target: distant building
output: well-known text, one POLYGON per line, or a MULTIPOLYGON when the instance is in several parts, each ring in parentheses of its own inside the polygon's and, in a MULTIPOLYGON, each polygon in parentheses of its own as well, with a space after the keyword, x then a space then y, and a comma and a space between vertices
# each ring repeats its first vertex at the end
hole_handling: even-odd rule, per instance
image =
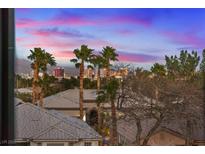
POLYGON ((27 79, 31 79, 32 77, 30 74, 26 73, 19 73, 21 74, 17 74, 20 75, 22 78, 27 79))
POLYGON ((81 146, 95 146, 99 145, 99 141, 101 141, 101 137, 96 131, 83 121, 77 118, 62 114, 54 110, 50 111, 34 105, 30 103, 25 103, 18 99, 15 99, 15 143, 18 145, 44 146, 52 146, 56 145, 61 146, 67 146, 71 145, 76 146, 80 145, 81 146))
POLYGON ((62 67, 58 67, 54 69, 53 72, 53 76, 59 79, 65 78, 64 77, 64 69, 62 67))
MULTIPOLYGON (((111 77, 120 78, 124 77, 128 75, 128 69, 126 68, 122 68, 118 70, 112 69, 110 69, 110 75, 111 77)), ((106 68, 102 68, 101 70, 100 68, 100 77, 102 78, 106 77, 107 71, 107 69, 106 68)))
POLYGON ((128 69, 126 68, 121 68, 118 70, 114 70, 114 69, 110 71, 110 76, 112 76, 116 78, 122 78, 128 75, 128 69))
MULTIPOLYGON (((32 70, 30 74, 31 77, 35 76, 34 75, 34 71, 32 70)), ((41 72, 40 71, 38 75, 40 76, 38 77, 43 77, 43 73, 41 72)))
POLYGON ((68 73, 64 73, 64 78, 67 79, 71 79, 71 77, 68 73))
POLYGON ((85 69, 84 72, 84 78, 93 79, 94 79, 95 75, 95 71, 93 69, 89 68, 87 69, 85 69))
POLYGON ((107 72, 106 68, 102 68, 101 70, 100 68, 100 77, 103 77, 101 78, 106 77, 106 72, 107 72))

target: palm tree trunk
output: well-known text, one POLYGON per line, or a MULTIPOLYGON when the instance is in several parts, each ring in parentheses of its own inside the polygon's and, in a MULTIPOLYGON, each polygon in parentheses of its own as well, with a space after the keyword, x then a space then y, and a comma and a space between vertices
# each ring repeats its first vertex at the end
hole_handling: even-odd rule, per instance
POLYGON ((100 104, 97 105, 98 109, 98 133, 101 133, 101 108, 100 104))
MULTIPOLYGON (((101 130, 101 105, 99 102, 97 106, 98 108, 98 131, 100 134, 101 130)), ((97 75, 97 92, 101 91, 100 90, 100 69, 98 66, 97 75)))
MULTIPOLYGON (((41 87, 40 97, 39 104, 40 107, 43 107, 43 100, 44 96, 45 86, 43 84, 41 87)), ((43 81, 46 77, 46 71, 43 71, 43 81)))
POLYGON ((97 91, 101 90, 100 89, 100 68, 98 68, 97 73, 97 91))
POLYGON ((79 97, 79 101, 80 105, 79 103, 80 107, 80 119, 83 119, 83 81, 84 77, 83 79, 84 75, 84 61, 82 61, 80 67, 80 84, 79 97))
POLYGON ((110 70, 109 65, 106 69, 106 80, 108 81, 110 77, 110 70))
POLYGON ((35 88, 36 90, 35 82, 33 80, 32 87, 32 104, 36 104, 36 93, 35 90, 36 92, 35 88))
POLYGON ((113 99, 111 102, 111 110, 112 114, 111 112, 112 116, 112 128, 111 139, 111 143, 112 145, 116 145, 117 143, 117 122, 116 113, 116 109, 115 104, 113 99))
POLYGON ((32 103, 35 104, 36 104, 37 98, 37 94, 36 90, 37 86, 37 83, 39 79, 39 71, 38 64, 35 63, 34 66, 34 77, 32 85, 32 103))

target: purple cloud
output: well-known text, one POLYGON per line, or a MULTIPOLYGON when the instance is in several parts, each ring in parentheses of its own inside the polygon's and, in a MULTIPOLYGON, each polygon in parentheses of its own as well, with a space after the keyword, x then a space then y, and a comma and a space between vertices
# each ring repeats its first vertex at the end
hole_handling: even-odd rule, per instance
POLYGON ((130 53, 126 52, 118 51, 119 56, 119 60, 125 62, 129 62, 144 63, 155 62, 163 59, 162 57, 154 56, 145 54, 135 53, 130 53))
POLYGON ((136 31, 127 29, 122 29, 120 30, 116 30, 115 33, 123 36, 127 36, 131 35, 136 34, 136 31))
POLYGON ((188 45, 189 47, 196 48, 204 48, 205 46, 205 37, 200 37, 196 34, 198 33, 185 32, 185 33, 170 31, 163 31, 165 32, 161 32, 161 34, 172 42, 177 44, 184 45, 188 45))
POLYGON ((123 16, 119 14, 120 15, 108 16, 99 16, 97 19, 96 16, 87 16, 79 15, 67 12, 62 11, 62 12, 53 17, 47 20, 43 20, 39 21, 27 18, 18 18, 16 21, 16 26, 19 28, 42 26, 46 26, 50 25, 55 26, 67 25, 78 26, 99 26, 103 25, 122 24, 131 24, 140 25, 146 27, 151 26, 153 22, 151 17, 144 17, 137 15, 138 16, 124 15, 123 16))
POLYGON ((80 32, 76 30, 68 29, 68 28, 65 30, 59 30, 59 28, 55 27, 57 28, 44 28, 36 30, 32 30, 26 31, 29 33, 36 36, 49 37, 49 36, 60 37, 80 37, 93 38, 93 36, 87 34, 83 34, 80 32))

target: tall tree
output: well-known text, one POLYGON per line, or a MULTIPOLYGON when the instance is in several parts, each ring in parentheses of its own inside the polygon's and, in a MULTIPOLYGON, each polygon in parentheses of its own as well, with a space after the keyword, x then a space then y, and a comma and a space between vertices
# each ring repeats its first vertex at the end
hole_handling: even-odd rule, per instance
POLYGON ((116 49, 113 48, 109 46, 105 46, 107 47, 103 47, 103 49, 101 53, 100 53, 104 59, 106 71, 106 78, 109 79, 110 75, 110 71, 111 61, 118 61, 117 56, 118 58, 118 54, 116 53, 116 49))
MULTIPOLYGON (((105 62, 102 56, 100 55, 94 55, 91 60, 91 62, 97 70, 97 93, 100 91, 101 83, 100 70, 105 66, 105 62)), ((101 133, 102 122, 101 113, 101 102, 97 102, 98 114, 98 132, 101 133)))
MULTIPOLYGON (((124 102, 123 100, 120 110, 124 115, 122 118, 127 121, 130 121, 136 125, 136 137, 135 144, 140 145, 147 145, 150 138, 153 134, 159 128, 161 124, 172 123, 172 122, 176 123, 182 119, 183 123, 181 121, 180 126, 186 131, 187 127, 185 127, 187 115, 191 119, 197 119, 197 112, 200 112, 199 108, 202 101, 202 93, 197 85, 192 83, 184 84, 185 80, 171 80, 166 77, 152 77, 146 72, 138 70, 136 75, 130 75, 125 79, 124 94, 124 102), (142 127, 142 121, 146 121, 152 120, 153 122, 146 131, 144 131, 144 127, 142 127), (158 95, 156 98, 156 84, 158 88, 158 95)), ((190 127, 190 122, 188 122, 186 126, 190 127)), ((191 137, 189 132, 186 136, 191 137)))
POLYGON ((187 123, 187 133, 186 138, 187 136, 186 143, 188 145, 192 144, 191 143, 191 131, 194 121, 196 113, 194 116, 193 112, 188 112, 194 110, 189 108, 191 105, 193 109, 194 107, 192 106, 194 102, 196 105, 196 95, 200 94, 200 90, 194 90, 196 88, 191 86, 194 85, 196 80, 196 74, 197 76, 196 69, 200 60, 200 56, 198 56, 197 51, 193 51, 190 53, 187 51, 182 50, 179 57, 175 56, 170 56, 172 57, 165 56, 166 66, 168 71, 168 75, 177 80, 181 82, 182 82, 183 87, 189 87, 188 89, 192 88, 192 90, 188 90, 187 92, 186 88, 181 92, 181 96, 182 94, 184 98, 183 98, 186 103, 185 110, 183 118, 186 119, 187 123), (194 93, 197 91, 197 94, 194 93))
POLYGON ((155 63, 151 68, 151 72, 156 76, 165 76, 166 74, 166 70, 164 65, 157 63, 155 63))
POLYGON ((166 75, 166 70, 164 65, 157 63, 156 63, 151 67, 151 71, 154 76, 155 80, 152 81, 155 82, 155 99, 158 103, 159 93, 159 88, 160 80, 163 80, 163 77, 167 76, 166 75))
MULTIPOLYGON (((103 47, 102 53, 101 51, 100 53, 102 56, 104 60, 104 66, 106 69, 106 81, 108 86, 114 84, 115 81, 113 79, 110 83, 109 79, 110 81, 110 66, 112 66, 111 63, 113 61, 118 61, 118 54, 116 53, 116 49, 112 47, 109 46, 103 47)), ((112 122, 112 126, 111 141, 113 145, 116 144, 117 132, 116 116, 116 112, 115 101, 110 100, 111 104, 111 112, 112 122)), ((116 86, 118 86, 117 84, 116 86)))
POLYGON ((205 72, 205 49, 203 49, 202 54, 202 59, 200 65, 200 70, 201 72, 205 72))
POLYGON ((105 65, 105 61, 101 55, 93 55, 92 60, 91 58, 91 62, 97 70, 97 91, 101 90, 100 89, 100 79, 101 81, 100 75, 100 71, 105 65))
POLYGON ((174 76, 174 78, 187 80, 192 78, 195 75, 196 69, 198 65, 200 60, 200 56, 197 55, 197 51, 193 51, 190 53, 189 53, 185 50, 186 51, 182 50, 179 57, 175 56, 169 56, 171 57, 165 56, 166 66, 166 67, 168 71, 168 75, 173 78, 174 76))
POLYGON ((48 65, 52 66, 56 66, 56 62, 54 57, 52 56, 53 55, 47 52, 44 52, 43 55, 42 59, 43 57, 43 59, 41 67, 42 73, 43 71, 43 76, 41 85, 42 89, 40 96, 40 105, 42 108, 43 104, 43 100, 45 92, 48 90, 49 84, 50 83, 49 80, 47 72, 47 67, 48 65))
POLYGON ((32 85, 33 92, 32 95, 32 102, 33 104, 37 104, 37 99, 39 99, 39 96, 41 89, 39 86, 39 73, 41 66, 42 68, 43 61, 43 57, 45 52, 46 51, 40 48, 34 48, 34 50, 30 50, 31 53, 30 54, 27 58, 31 60, 32 61, 31 66, 32 70, 33 68, 34 74, 32 85))
POLYGON ((84 66, 87 61, 89 63, 92 56, 93 49, 88 48, 88 46, 86 45, 81 45, 81 48, 79 49, 75 49, 73 52, 76 57, 76 58, 69 60, 75 64, 76 68, 79 68, 80 84, 79 96, 80 114, 80 119, 83 119, 83 91, 83 86, 84 70, 84 66))
POLYGON ((111 142, 112 145, 116 145, 117 143, 117 123, 116 110, 115 103, 117 94, 119 87, 119 81, 117 79, 113 78, 112 78, 109 80, 108 81, 104 87, 102 91, 99 91, 97 99, 98 102, 110 102, 111 106, 111 119, 112 121, 111 134, 110 138, 111 142))

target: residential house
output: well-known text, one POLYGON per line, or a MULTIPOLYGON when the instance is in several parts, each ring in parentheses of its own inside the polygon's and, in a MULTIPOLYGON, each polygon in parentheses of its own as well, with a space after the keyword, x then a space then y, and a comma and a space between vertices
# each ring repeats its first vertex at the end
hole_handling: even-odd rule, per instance
MULTIPOLYGON (((77 117, 79 117, 79 89, 71 89, 64 91, 48 97, 44 98, 44 108, 48 109, 49 110, 56 110, 66 115, 77 117)), ((96 90, 90 89, 84 89, 84 99, 83 103, 84 115, 85 115, 83 119, 89 123, 90 119, 94 118, 96 115, 97 117, 97 107, 96 96, 97 98, 96 90)), ((105 111, 106 110, 110 109, 110 107, 109 103, 103 103, 103 107, 105 111)), ((95 117, 96 121, 97 123, 97 118, 96 119, 95 117)))
POLYGON ((92 128, 88 124, 81 120, 77 118, 66 115, 58 112, 54 110, 48 110, 34 105, 30 103, 25 103, 18 99, 16 99, 15 102, 15 143, 18 145, 32 145, 36 146, 39 145, 46 146, 63 145, 88 146, 97 146, 101 140, 101 136, 92 128))

